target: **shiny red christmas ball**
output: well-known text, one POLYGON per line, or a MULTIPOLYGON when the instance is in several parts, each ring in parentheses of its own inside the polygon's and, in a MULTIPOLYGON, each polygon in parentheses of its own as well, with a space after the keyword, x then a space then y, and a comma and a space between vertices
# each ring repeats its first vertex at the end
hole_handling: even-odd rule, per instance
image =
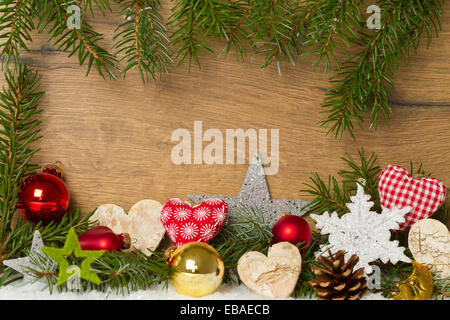
POLYGON ((300 248, 304 251, 311 241, 312 235, 311 229, 305 219, 298 216, 292 215, 286 215, 279 218, 274 225, 272 229, 273 239, 273 243, 284 242, 289 242, 295 245, 302 243, 300 248))
POLYGON ((78 239, 82 250, 96 250, 117 251, 123 249, 128 249, 131 243, 129 235, 125 233, 121 234, 116 234, 109 228, 105 226, 96 226, 79 236, 78 239))
POLYGON ((25 179, 19 191, 18 198, 18 207, 20 211, 29 221, 36 222, 42 222, 43 224, 47 224, 51 222, 60 220, 69 207, 69 193, 62 179, 50 173, 37 173, 39 174, 34 174, 25 179))

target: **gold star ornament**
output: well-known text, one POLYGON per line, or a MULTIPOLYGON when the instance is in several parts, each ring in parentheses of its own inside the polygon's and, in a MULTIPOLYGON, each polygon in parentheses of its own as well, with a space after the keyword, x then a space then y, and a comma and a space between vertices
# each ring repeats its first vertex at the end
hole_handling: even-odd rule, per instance
POLYGON ((59 267, 59 273, 56 285, 60 285, 66 282, 73 276, 75 271, 71 269, 68 271, 69 263, 66 258, 72 254, 77 258, 86 258, 81 262, 80 277, 81 278, 98 285, 101 281, 97 274, 91 270, 91 265, 95 260, 97 258, 103 255, 105 251, 95 250, 82 250, 78 240, 78 238, 73 227, 69 231, 63 248, 42 247, 42 251, 49 257, 58 263, 59 267))

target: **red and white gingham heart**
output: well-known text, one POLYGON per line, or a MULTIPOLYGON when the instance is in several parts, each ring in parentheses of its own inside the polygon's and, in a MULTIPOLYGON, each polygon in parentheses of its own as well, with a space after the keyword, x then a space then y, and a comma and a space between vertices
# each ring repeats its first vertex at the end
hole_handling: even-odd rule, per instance
POLYGON ((405 222, 399 225, 399 230, 404 230, 408 229, 416 222, 422 219, 428 218, 438 210, 445 200, 446 194, 446 188, 442 181, 434 178, 427 177, 419 179, 411 177, 406 169, 400 166, 388 165, 382 172, 378 181, 378 189, 382 208, 390 209, 394 206, 401 208, 409 206, 413 208, 410 213, 405 215, 405 222))
POLYGON ((223 225, 227 217, 228 207, 224 200, 213 198, 205 201, 197 205, 191 206, 191 204, 180 199, 176 198, 168 201, 164 206, 161 212, 161 220, 166 230, 167 234, 175 246, 180 246, 189 242, 198 241, 206 242, 210 241, 223 225))

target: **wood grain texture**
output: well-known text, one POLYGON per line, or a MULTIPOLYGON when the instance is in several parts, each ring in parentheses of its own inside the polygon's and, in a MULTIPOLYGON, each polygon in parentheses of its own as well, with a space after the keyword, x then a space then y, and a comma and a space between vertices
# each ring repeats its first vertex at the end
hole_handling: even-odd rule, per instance
MULTIPOLYGON (((194 120, 202 120, 204 129, 213 128, 221 129, 280 128, 280 165, 279 174, 267 177, 272 197, 300 199, 300 190, 313 172, 318 172, 325 176, 342 168, 340 157, 347 153, 356 156, 358 149, 363 145, 367 152, 376 152, 381 166, 391 163, 408 166, 410 160, 423 163, 425 168, 450 186, 450 61, 450 3, 445 3, 440 37, 434 40, 428 51, 423 43, 413 58, 399 69, 391 99, 393 112, 389 127, 381 124, 377 130, 356 130, 357 142, 346 136, 341 142, 325 135, 326 129, 316 124, 326 117, 320 113, 320 105, 328 88, 327 75, 314 71, 309 59, 299 60, 295 67, 284 63, 280 78, 274 65, 260 72, 261 57, 250 56, 245 62, 239 62, 231 55, 223 60, 210 55, 202 57, 202 69, 193 68, 189 74, 185 66, 176 69, 159 81, 143 85, 137 73, 128 73, 126 80, 104 81, 93 72, 89 77, 85 77, 86 67, 78 65, 75 57, 67 58, 67 53, 55 51, 47 41, 46 33, 34 36, 31 53, 23 56, 25 60, 38 69, 42 76, 42 89, 47 92, 42 100, 42 151, 34 158, 39 164, 60 160, 64 166, 66 179, 74 205, 81 206, 85 213, 104 203, 114 203, 128 210, 138 200, 149 198, 164 202, 173 197, 187 198, 188 193, 238 194, 248 165, 174 165, 171 161, 171 151, 175 143, 170 142, 172 131, 180 127, 192 131, 194 120)), ((94 28, 105 35, 104 46, 111 47, 113 29, 122 21, 115 7, 113 14, 98 16, 91 22, 94 28)), ((219 53, 223 44, 216 42, 213 47, 219 53)), ((161 1, 165 7, 173 5, 168 1, 161 1)))

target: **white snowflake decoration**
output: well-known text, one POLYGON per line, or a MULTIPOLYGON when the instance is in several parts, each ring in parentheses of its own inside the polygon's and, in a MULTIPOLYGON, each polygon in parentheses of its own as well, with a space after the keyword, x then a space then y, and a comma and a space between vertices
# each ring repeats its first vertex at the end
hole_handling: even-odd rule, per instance
POLYGON ((381 215, 375 212, 370 210, 374 204, 370 200, 370 196, 365 194, 362 186, 358 184, 357 194, 351 198, 352 203, 346 204, 350 211, 339 218, 335 211, 331 215, 327 212, 321 215, 312 214, 311 217, 317 222, 316 227, 321 230, 321 234, 329 234, 329 245, 325 245, 321 247, 321 253, 327 249, 334 253, 340 250, 345 250, 347 259, 354 254, 359 256, 359 261, 355 268, 364 267, 366 274, 370 274, 373 270, 369 263, 379 259, 384 263, 390 262, 394 264, 400 261, 407 262, 411 261, 404 253, 404 248, 398 246, 398 241, 390 241, 391 235, 390 231, 398 228, 399 224, 405 221, 404 215, 410 212, 412 208, 408 207, 400 209, 394 206, 391 210, 383 209, 381 215))

